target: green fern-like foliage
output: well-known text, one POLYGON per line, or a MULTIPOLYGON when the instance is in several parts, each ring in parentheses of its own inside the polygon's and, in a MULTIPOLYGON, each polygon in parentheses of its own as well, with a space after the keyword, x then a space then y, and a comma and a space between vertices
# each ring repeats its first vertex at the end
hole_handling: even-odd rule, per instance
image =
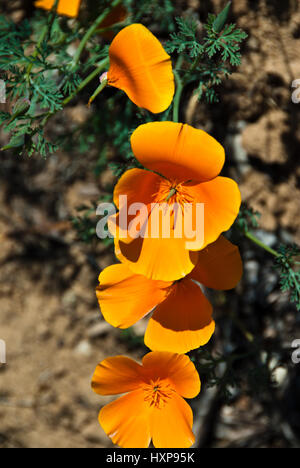
POLYGON ((291 245, 281 245, 278 250, 279 255, 275 261, 275 268, 279 273, 280 277, 280 281, 281 291, 290 293, 290 298, 291 302, 295 303, 297 310, 300 310, 300 270, 299 268, 300 262, 296 260, 300 258, 300 249, 297 245, 293 244, 291 245))
POLYGON ((198 26, 196 21, 192 18, 185 18, 177 17, 176 21, 178 32, 170 34, 170 39, 167 43, 167 49, 169 53, 173 53, 176 51, 179 55, 185 53, 187 58, 194 59, 203 53, 203 46, 198 41, 197 36, 197 32, 198 26))
POLYGON ((216 19, 215 15, 209 15, 208 23, 204 26, 206 30, 207 35, 204 41, 204 49, 209 58, 211 58, 220 53, 223 62, 228 62, 233 66, 239 66, 241 62, 240 44, 247 38, 247 34, 240 29, 236 28, 236 24, 231 24, 225 25, 224 29, 220 32, 215 32, 214 25, 216 19))
POLYGON ((203 26, 205 33, 201 35, 198 30, 198 23, 192 18, 176 18, 178 31, 171 34, 171 38, 167 43, 167 50, 171 53, 177 53, 182 62, 186 62, 190 64, 187 71, 182 72, 184 82, 189 82, 198 83, 196 90, 199 99, 204 98, 210 103, 219 101, 217 90, 218 86, 222 83, 223 79, 229 77, 235 67, 241 65, 241 54, 240 50, 242 42, 247 38, 247 34, 240 29, 236 28, 236 24, 226 24, 226 20, 228 15, 230 4, 228 6, 217 16, 210 14, 207 21, 203 26))
POLYGON ((64 25, 56 15, 47 16, 38 14, 30 24, 26 21, 17 26, 11 21, 5 17, 0 17, 0 68, 1 78, 6 82, 7 102, 24 101, 31 103, 21 112, 1 113, 1 122, 6 132, 10 134, 10 141, 3 149, 17 149, 20 154, 26 154, 30 156, 37 152, 43 157, 55 151, 57 146, 48 141, 44 133, 45 122, 45 112, 50 114, 62 110, 64 97, 74 90, 81 83, 77 70, 69 71, 68 65, 73 58, 67 53, 68 45, 80 36, 77 29, 69 29, 66 22, 64 25), (39 42, 37 38, 41 35, 41 31, 46 31, 39 42))

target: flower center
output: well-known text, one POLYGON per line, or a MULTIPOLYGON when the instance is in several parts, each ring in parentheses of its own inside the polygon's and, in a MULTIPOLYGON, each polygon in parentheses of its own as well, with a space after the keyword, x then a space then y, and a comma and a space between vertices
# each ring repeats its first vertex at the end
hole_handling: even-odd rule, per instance
POLYGON ((174 392, 170 384, 159 380, 155 381, 151 380, 149 384, 146 384, 143 388, 145 396, 143 399, 149 403, 150 407, 154 407, 159 409, 163 408, 168 401, 172 396, 174 392))
POLYGON ((170 205, 175 204, 179 204, 183 208, 184 204, 194 202, 188 191, 187 187, 184 186, 185 182, 170 181, 166 180, 162 180, 158 192, 154 194, 155 200, 158 203, 167 203, 170 205))

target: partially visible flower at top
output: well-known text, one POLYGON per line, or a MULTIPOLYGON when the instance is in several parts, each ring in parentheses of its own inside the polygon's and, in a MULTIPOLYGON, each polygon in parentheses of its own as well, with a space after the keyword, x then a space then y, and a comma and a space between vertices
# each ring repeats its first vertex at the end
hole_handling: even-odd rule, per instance
POLYGON ((141 164, 149 170, 137 169, 128 170, 120 179, 114 190, 114 202, 119 212, 109 218, 109 230, 115 238, 116 255, 121 262, 126 264, 133 272, 155 280, 174 281, 182 278, 191 272, 198 261, 198 252, 218 239, 220 235, 231 227, 239 212, 241 201, 240 191, 236 182, 229 178, 219 176, 225 160, 224 148, 215 139, 205 132, 187 125, 171 122, 154 122, 139 126, 132 135, 131 142, 133 153, 141 164), (162 213, 158 236, 135 236, 130 227, 138 220, 143 229, 157 225, 157 210, 166 205, 171 208, 162 213), (170 212, 175 204, 180 210, 183 216, 175 215, 168 239, 163 237, 161 227, 167 224, 170 218, 170 212), (188 239, 185 234, 177 235, 178 229, 184 220, 196 227, 194 239, 188 239), (201 223, 197 222, 197 206, 204 206, 203 219, 201 223), (142 215, 130 211, 139 203, 146 207, 142 215), (131 221, 126 226, 123 219, 131 221), (184 212, 185 206, 191 209, 184 212), (198 236, 198 232, 202 232, 203 236, 198 236), (122 201, 125 195, 126 204, 122 201))
POLYGON ((113 39, 115 35, 114 30, 110 28, 118 23, 120 23, 124 21, 128 16, 128 12, 124 5, 123 4, 119 4, 111 10, 111 11, 99 26, 99 32, 104 38, 108 40, 112 40, 113 39))
POLYGON ((130 327, 153 310, 153 314, 149 321, 145 336, 145 345, 154 351, 169 351, 181 354, 185 353, 204 345, 209 341, 215 329, 215 323, 212 318, 212 306, 201 290, 199 283, 209 288, 220 290, 228 290, 234 288, 241 279, 243 267, 238 248, 229 242, 225 237, 221 236, 217 241, 200 252, 198 263, 193 271, 185 278, 175 283, 152 280, 140 275, 135 275, 125 264, 117 264, 104 269, 99 278, 100 283, 96 292, 102 314, 107 322, 116 327, 124 329, 130 327))
POLYGON ((138 106, 146 109, 154 113, 159 113, 165 111, 170 105, 173 99, 175 88, 174 77, 172 69, 172 64, 170 56, 166 53, 158 39, 145 27, 141 24, 132 24, 119 32, 112 42, 109 51, 110 65, 108 73, 108 84, 124 91, 133 102, 138 106))
MULTIPOLYGON (((81 0, 59 0, 57 8, 57 13, 60 15, 65 15, 71 17, 77 17, 79 11, 81 0)), ((35 7, 40 8, 47 10, 51 10, 55 4, 55 0, 36 0, 35 3, 35 7)))
POLYGON ((124 356, 117 356, 106 359, 97 366, 92 381, 92 388, 97 394, 108 395, 127 394, 102 408, 99 415, 99 423, 114 443, 124 448, 147 448, 151 440, 156 448, 190 448, 196 440, 192 431, 193 421, 193 414, 191 408, 183 398, 194 398, 199 394, 201 386, 200 379, 194 365, 186 355, 179 355, 167 352, 152 352, 143 357, 142 365, 124 356))

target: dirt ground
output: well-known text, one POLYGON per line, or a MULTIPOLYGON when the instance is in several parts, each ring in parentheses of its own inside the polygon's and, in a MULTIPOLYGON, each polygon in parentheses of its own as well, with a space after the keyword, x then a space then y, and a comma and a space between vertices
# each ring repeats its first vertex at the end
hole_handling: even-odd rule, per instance
MULTIPOLYGON (((94 154, 87 154, 84 160, 73 154, 59 152, 45 161, 37 157, 30 159, 16 157, 9 153, 1 154, 0 175, 0 336, 7 343, 7 365, 0 367, 0 447, 59 447, 112 447, 96 420, 100 406, 111 400, 92 394, 90 381, 97 362, 110 355, 125 354, 138 358, 144 353, 143 348, 106 324, 101 318, 94 292, 100 270, 114 261, 110 250, 100 243, 86 245, 78 240, 68 221, 78 205, 98 199, 108 183, 113 183, 113 176, 106 170, 98 179, 93 176, 94 154)), ((292 81, 300 77, 300 6, 298 1, 234 0, 233 15, 240 27, 247 31, 249 38, 243 50, 243 64, 221 89, 221 103, 217 106, 198 105, 189 94, 184 112, 187 122, 211 132, 226 146, 228 162, 227 172, 239 182, 244 200, 262 214, 261 223, 266 241, 272 246, 279 240, 300 242, 300 105, 292 103, 292 81)), ((266 410, 263 403, 241 393, 232 404, 225 404, 216 399, 216 390, 203 388, 201 403, 195 409, 195 424, 200 446, 215 447, 242 446, 282 447, 298 445, 297 432, 300 428, 300 410, 297 397, 284 401, 284 395, 299 395, 299 372, 295 365, 287 377, 287 368, 282 366, 277 373, 278 391, 274 398, 278 398, 292 417, 286 422, 277 411, 266 410), (274 434, 270 428, 278 423, 281 432, 274 434)), ((238 290, 240 297, 236 306, 251 321, 258 309, 275 308, 279 315, 278 320, 265 319, 263 333, 268 337, 281 335, 288 346, 292 339, 300 338, 300 317, 286 299, 281 299, 276 277, 263 256, 259 257, 245 246, 241 246, 245 256, 245 280, 238 290), (268 279, 264 290, 259 275, 266 275, 268 279)), ((72 119, 85 118, 85 106, 80 104, 65 111, 65 117, 72 125, 72 119)), ((201 1, 180 2, 184 11, 188 8, 197 13, 201 1)), ((212 11, 224 5, 222 0, 209 1, 212 11)), ((142 335, 143 324, 134 331, 142 335)), ((220 305, 217 317, 223 312, 220 305)))

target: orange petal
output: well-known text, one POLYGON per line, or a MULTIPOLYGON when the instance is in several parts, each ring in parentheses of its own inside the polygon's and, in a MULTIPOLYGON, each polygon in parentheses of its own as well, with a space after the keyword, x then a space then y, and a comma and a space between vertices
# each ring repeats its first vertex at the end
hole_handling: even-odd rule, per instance
POLYGON ((126 395, 103 407, 99 415, 99 422, 106 434, 110 437, 114 444, 116 444, 123 448, 148 448, 151 438, 150 434, 149 419, 150 406, 145 402, 143 390, 137 390, 126 395))
POLYGON ((184 279, 176 284, 173 291, 169 295, 165 301, 156 308, 146 330, 145 339, 145 343, 151 350, 158 351, 169 351, 182 354, 198 348, 204 345, 210 340, 215 328, 215 324, 212 318, 212 307, 210 303, 206 298, 197 284, 190 280, 184 279))
MULTIPOLYGON (((57 9, 57 13, 60 15, 64 15, 72 17, 77 17, 79 11, 81 0, 59 0, 57 9)), ((55 3, 55 0, 37 0, 35 3, 35 7, 38 8, 42 8, 47 10, 51 10, 55 3)))
POLYGON ((127 196, 127 205, 129 206, 137 202, 143 203, 147 205, 154 202, 154 195, 159 189, 161 181, 161 177, 149 171, 138 169, 131 169, 124 173, 119 180, 114 189, 114 202, 118 209, 122 208, 121 200, 122 202, 122 196, 127 196))
POLYGON ((185 398, 194 398, 200 393, 201 385, 199 375, 194 365, 188 356, 184 355, 176 354, 167 351, 165 352, 152 352, 143 357, 143 369, 147 374, 150 377, 154 380, 159 379, 169 379, 173 388, 174 388, 176 392, 185 398))
MULTIPOLYGON (((237 183, 231 179, 223 177, 219 177, 206 183, 196 184, 187 184, 187 189, 190 195, 193 199, 195 203, 204 203, 204 243, 201 248, 203 248, 217 240, 222 233, 230 229, 238 215, 241 203, 241 196, 237 183)), ((196 242, 193 248, 190 242, 189 246, 190 250, 199 250, 199 246, 196 242)))
POLYGON ((154 195, 159 189, 161 181, 161 177, 151 172, 139 169, 131 169, 124 173, 116 185, 114 191, 114 203, 120 212, 115 215, 110 216, 108 223, 109 232, 116 238, 120 238, 122 241, 127 243, 132 241, 135 237, 128 232, 129 227, 132 227, 132 223, 138 216, 141 221, 140 223, 134 223, 135 230, 139 230, 146 221, 147 223, 148 213, 148 206, 154 201, 154 195), (138 214, 130 214, 129 210, 134 208, 138 204, 143 204, 144 210, 140 213, 137 211, 138 214), (146 213, 143 215, 143 211, 146 213))
POLYGON ((194 444, 195 438, 192 431, 193 421, 193 414, 190 407, 182 397, 174 393, 171 399, 167 402, 163 408, 157 409, 155 407, 150 416, 150 427, 153 444, 155 448, 189 448, 194 444))
POLYGON ((138 106, 149 110, 154 113, 160 113, 167 109, 170 105, 174 95, 175 87, 170 56, 165 52, 161 44, 149 30, 140 24, 133 24, 120 31, 114 39, 109 49, 110 65, 108 73, 108 82, 110 85, 123 90, 134 103, 138 106))
POLYGON ((150 279, 168 282, 177 280, 182 278, 191 272, 197 263, 198 257, 198 252, 191 252, 185 249, 186 240, 182 239, 173 239, 138 238, 130 243, 126 243, 115 239, 115 253, 117 257, 121 262, 126 264, 134 273, 145 276, 150 279))
POLYGON ((204 249, 199 254, 199 260, 195 268, 188 277, 195 280, 207 287, 219 290, 227 290, 235 288, 238 283, 241 279, 243 272, 243 266, 238 247, 234 245, 223 236, 221 236, 218 240, 204 249))
POLYGON ((95 393, 103 395, 111 395, 125 393, 137 389, 141 382, 141 366, 131 359, 123 356, 117 356, 115 357, 107 358, 98 365, 92 379, 92 387, 95 393))
POLYGON ((118 264, 106 268, 101 274, 99 278, 100 284, 97 290, 97 296, 102 313, 106 321, 115 327, 122 328, 127 328, 131 326, 151 311, 152 309, 166 298, 168 294, 168 288, 173 284, 163 282, 150 280, 143 276, 133 274, 126 265, 118 264))
POLYGON ((218 176, 224 164, 225 158, 225 153, 223 147, 212 137, 204 131, 180 123, 168 122, 153 122, 142 125, 135 130, 131 138, 132 149, 137 159, 147 168, 160 173, 168 178, 175 179, 181 182, 190 180, 202 182, 213 179, 218 176))

